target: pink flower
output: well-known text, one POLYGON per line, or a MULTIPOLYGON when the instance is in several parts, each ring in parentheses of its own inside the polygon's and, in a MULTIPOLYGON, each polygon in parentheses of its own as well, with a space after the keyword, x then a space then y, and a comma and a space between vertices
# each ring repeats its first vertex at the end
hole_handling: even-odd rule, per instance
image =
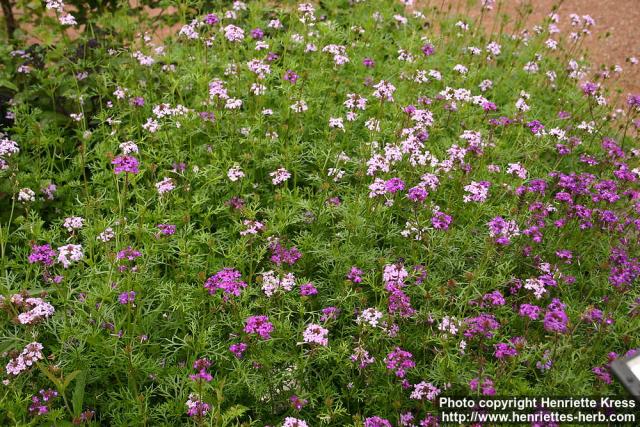
POLYGON ((318 345, 327 346, 328 344, 328 335, 329 331, 321 326, 316 324, 309 324, 305 330, 303 334, 303 339, 305 343, 320 344, 318 345))

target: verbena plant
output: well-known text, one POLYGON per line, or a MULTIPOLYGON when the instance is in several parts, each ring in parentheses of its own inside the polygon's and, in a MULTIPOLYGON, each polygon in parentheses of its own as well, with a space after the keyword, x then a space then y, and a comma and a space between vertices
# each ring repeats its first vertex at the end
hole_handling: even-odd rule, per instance
POLYGON ((235 3, 226 10, 184 4, 177 10, 184 23, 159 39, 139 33, 145 22, 122 8, 92 19, 73 36, 73 13, 59 2, 47 2, 51 39, 29 47, 3 46, 1 75, 4 136, 0 142, 0 230, 3 385, 0 391, 0 422, 4 425, 280 425, 437 426, 437 396, 618 394, 607 364, 639 345, 640 311, 638 240, 640 202, 637 128, 640 96, 610 97, 601 80, 620 71, 588 73, 578 45, 594 23, 589 16, 565 16, 571 35, 557 32, 555 13, 530 31, 520 31, 522 22, 495 21, 491 36, 482 31, 490 1, 478 5, 479 18, 446 13, 437 7, 410 10, 398 2, 329 0, 316 4, 235 3))

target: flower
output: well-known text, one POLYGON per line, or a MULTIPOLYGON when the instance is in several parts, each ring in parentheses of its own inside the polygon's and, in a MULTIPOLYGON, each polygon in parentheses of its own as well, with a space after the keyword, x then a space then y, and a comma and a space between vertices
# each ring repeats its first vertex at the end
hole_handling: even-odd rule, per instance
POLYGON ((248 346, 246 343, 240 343, 232 344, 229 348, 229 350, 233 353, 235 357, 239 359, 243 357, 245 351, 247 350, 248 346))
POLYGON ((241 28, 231 24, 224 27, 224 31, 226 39, 231 42, 241 42, 244 38, 244 30, 241 28))
POLYGON ((395 347, 393 351, 389 353, 385 359, 386 366, 388 370, 393 370, 398 378, 404 378, 408 369, 410 369, 416 366, 415 362, 412 360, 413 356, 411 353, 399 347, 395 347))
POLYGON ((224 268, 208 278, 203 287, 207 289, 210 295, 215 294, 218 289, 221 289, 225 295, 225 300, 230 295, 239 296, 242 289, 246 288, 247 284, 241 280, 241 273, 235 269, 229 268, 224 268))
POLYGON ((270 243, 269 248, 271 251, 271 256, 270 260, 274 263, 279 266, 285 263, 291 265, 295 264, 302 256, 300 252, 295 246, 288 249, 283 246, 279 241, 276 240, 270 243))
POLYGON ((42 264, 43 266, 48 267, 52 266, 55 261, 56 253, 48 243, 44 245, 33 245, 31 253, 28 258, 29 263, 33 264, 34 263, 42 264))
POLYGON ((235 182, 239 180, 245 176, 244 172, 241 170, 240 166, 235 165, 237 166, 234 166, 228 170, 227 175, 230 181, 235 182))
POLYGON ((166 235, 167 236, 175 234, 177 228, 176 225, 170 224, 158 224, 157 227, 162 235, 166 235))
POLYGON ((267 340, 271 338, 270 333, 274 330, 273 324, 269 320, 268 316, 260 315, 256 316, 251 316, 246 319, 245 322, 244 332, 251 334, 256 334, 260 336, 263 340, 267 340))
POLYGON ((128 291, 130 292, 125 292, 121 293, 118 297, 118 302, 123 305, 131 304, 132 306, 134 302, 136 294, 135 291, 128 291))
POLYGON ((53 315, 55 311, 54 307, 40 298, 26 298, 23 302, 21 298, 20 299, 19 309, 23 311, 18 316, 18 321, 22 324, 35 324, 53 315))
POLYGON ((10 360, 6 367, 7 374, 16 376, 28 369, 37 361, 44 359, 44 357, 41 351, 43 348, 42 344, 36 342, 32 342, 26 346, 18 356, 10 360))
POLYGON ((317 295, 318 292, 313 283, 309 282, 304 284, 300 286, 300 295, 303 296, 308 296, 317 295))
POLYGON ((284 168, 280 168, 275 171, 274 171, 269 174, 272 178, 272 182, 274 185, 278 185, 288 180, 291 176, 290 172, 288 171, 284 168))
POLYGON ((23 202, 34 202, 35 200, 35 192, 29 188, 21 188, 18 194, 18 201, 23 202))
POLYGON ((359 369, 363 369, 367 366, 375 362, 375 358, 369 354, 369 352, 360 346, 355 348, 353 354, 349 357, 354 363, 358 363, 359 369))
POLYGON ((426 57, 433 55, 435 52, 435 48, 432 43, 427 43, 422 46, 421 50, 426 57))
POLYGON ((306 421, 292 417, 286 417, 282 426, 283 427, 309 427, 306 421))
POLYGON ((316 324, 309 324, 306 328, 303 334, 303 339, 305 343, 320 344, 318 345, 324 346, 328 346, 328 335, 329 331, 321 326, 316 324))
POLYGON ((358 268, 354 266, 353 266, 349 272, 346 276, 346 278, 354 283, 361 283, 362 279, 363 271, 358 268))
POLYGON ((58 248, 58 261, 63 264, 63 268, 68 268, 73 262, 77 262, 83 259, 84 254, 81 245, 69 244, 58 248))
POLYGON ((204 417, 209 411, 211 409, 209 404, 203 401, 194 393, 190 394, 186 404, 188 408, 187 413, 189 417, 204 417))
POLYGON ((451 216, 440 211, 434 211, 431 221, 433 227, 438 230, 448 230, 449 227, 453 220, 451 216))
POLYGON ((202 380, 206 382, 209 382, 213 380, 213 376, 206 370, 212 365, 212 362, 205 358, 198 359, 193 363, 193 368, 199 372, 195 374, 188 375, 191 380, 198 381, 202 380))
POLYGON ((172 178, 166 177, 165 178, 155 184, 157 190, 160 195, 164 194, 174 189, 175 185, 172 178))
POLYGON ((287 70, 283 78, 284 80, 289 82, 292 84, 296 84, 296 83, 299 78, 298 74, 296 74, 293 70, 289 69, 290 70, 287 70))
POLYGON ((110 163, 115 166, 114 171, 115 174, 128 173, 135 174, 139 173, 139 163, 137 159, 132 156, 125 155, 123 156, 118 156, 110 163))
POLYGON ((364 420, 364 427, 392 427, 391 423, 386 419, 382 418, 378 416, 373 416, 375 417, 369 417, 364 420))
POLYGON ((433 384, 423 381, 414 385, 414 389, 410 396, 411 399, 420 400, 426 399, 432 401, 441 393, 441 390, 434 386, 433 384))
POLYGON ((68 232, 72 232, 75 230, 81 229, 83 227, 84 223, 84 219, 80 217, 69 217, 64 220, 63 226, 67 229, 68 232))
POLYGON ((488 190, 491 184, 490 182, 484 181, 478 182, 472 181, 470 184, 465 186, 464 190, 468 192, 469 194, 464 195, 463 200, 464 203, 472 202, 479 202, 481 203, 487 200, 488 194, 488 190))
POLYGON ((46 390, 42 389, 38 392, 40 396, 34 394, 31 399, 32 404, 29 407, 29 414, 37 416, 47 414, 49 411, 51 403, 58 395, 58 391, 51 389, 46 390))
POLYGON ((559 333, 563 333, 567 331, 568 318, 564 310, 554 309, 556 310, 550 310, 546 312, 544 318, 543 322, 545 330, 552 332, 559 333))

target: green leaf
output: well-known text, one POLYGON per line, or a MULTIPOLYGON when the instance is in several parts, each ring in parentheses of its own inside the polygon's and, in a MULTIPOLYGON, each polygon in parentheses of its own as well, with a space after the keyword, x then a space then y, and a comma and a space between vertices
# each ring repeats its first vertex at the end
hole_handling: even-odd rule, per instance
POLYGON ((13 83, 7 80, 1 79, 0 80, 0 86, 2 86, 8 88, 17 92, 19 91, 19 88, 13 83))
POLYGON ((236 418, 238 418, 242 416, 248 409, 247 407, 238 404, 231 407, 227 409, 224 413, 222 417, 225 425, 230 421, 236 418))
POLYGON ((67 376, 64 380, 64 384, 65 390, 71 382, 75 378, 83 371, 79 370, 76 370, 67 376))
POLYGON ((48 365, 38 364, 38 368, 52 381, 60 393, 64 393, 65 386, 64 385, 61 380, 54 375, 49 369, 48 365))
POLYGON ((74 390, 72 396, 72 401, 73 411, 77 417, 82 411, 85 391, 86 381, 86 371, 79 371, 80 373, 77 377, 77 379, 74 390))

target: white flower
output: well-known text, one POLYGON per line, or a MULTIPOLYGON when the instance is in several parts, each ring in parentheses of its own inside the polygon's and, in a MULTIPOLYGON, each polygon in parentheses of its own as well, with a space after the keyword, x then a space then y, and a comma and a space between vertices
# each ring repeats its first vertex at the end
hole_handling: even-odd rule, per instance
POLYGON ((80 261, 83 257, 82 245, 69 244, 58 248, 58 261, 63 264, 63 268, 68 268, 72 263, 80 261))
POLYGON ((19 192, 18 197, 18 201, 25 202, 34 202, 35 200, 35 192, 29 188, 21 188, 19 192))
POLYGON ((228 170, 227 175, 230 181, 235 182, 239 180, 245 176, 245 174, 238 165, 234 166, 228 170))

